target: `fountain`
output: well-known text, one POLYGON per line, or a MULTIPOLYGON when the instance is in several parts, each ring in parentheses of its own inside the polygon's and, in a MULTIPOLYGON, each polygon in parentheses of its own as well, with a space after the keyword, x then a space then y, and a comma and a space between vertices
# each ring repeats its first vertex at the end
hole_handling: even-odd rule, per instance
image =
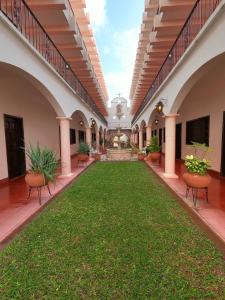
POLYGON ((132 153, 131 149, 122 149, 121 146, 121 138, 123 135, 123 133, 121 131, 121 126, 120 121, 124 114, 123 115, 122 109, 120 105, 117 106, 117 110, 116 117, 118 118, 119 122, 119 126, 117 129, 117 131, 116 136, 118 137, 118 141, 117 142, 118 146, 117 149, 107 149, 107 159, 113 161, 130 161, 132 158, 132 153))

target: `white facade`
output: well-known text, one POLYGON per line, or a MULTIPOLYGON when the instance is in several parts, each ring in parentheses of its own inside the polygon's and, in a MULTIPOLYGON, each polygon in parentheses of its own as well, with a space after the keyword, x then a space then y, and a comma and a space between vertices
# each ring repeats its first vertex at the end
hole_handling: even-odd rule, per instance
POLYGON ((115 97, 111 102, 111 107, 109 108, 108 125, 108 129, 111 130, 121 127, 123 129, 130 129, 131 127, 131 122, 130 107, 128 107, 128 103, 126 99, 122 97, 115 97), (118 118, 116 115, 118 111, 118 109, 121 109, 121 113, 123 114, 120 120, 118 118))

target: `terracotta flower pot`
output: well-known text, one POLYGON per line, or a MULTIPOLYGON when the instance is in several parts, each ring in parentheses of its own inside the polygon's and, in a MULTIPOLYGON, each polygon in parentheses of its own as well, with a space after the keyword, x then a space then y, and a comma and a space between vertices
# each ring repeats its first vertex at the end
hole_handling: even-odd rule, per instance
POLYGON ((35 173, 29 172, 25 177, 25 182, 26 182, 28 186, 33 187, 38 187, 46 185, 47 183, 43 174, 39 173, 35 173))
POLYGON ((138 160, 143 161, 145 157, 145 155, 143 154, 138 154, 138 160))
POLYGON ((79 160, 77 161, 86 162, 89 160, 89 156, 86 154, 79 154, 77 159, 79 160))
POLYGON ((101 157, 102 156, 98 153, 96 153, 95 156, 95 161, 100 161, 101 157))
POLYGON ((153 162, 155 162, 159 160, 161 156, 161 153, 159 152, 152 152, 154 153, 149 153, 148 155, 148 159, 153 162))
POLYGON ((183 178, 185 182, 189 187, 198 188, 204 188, 208 187, 211 181, 211 176, 208 174, 204 175, 200 175, 192 173, 184 173, 183 176, 183 178))

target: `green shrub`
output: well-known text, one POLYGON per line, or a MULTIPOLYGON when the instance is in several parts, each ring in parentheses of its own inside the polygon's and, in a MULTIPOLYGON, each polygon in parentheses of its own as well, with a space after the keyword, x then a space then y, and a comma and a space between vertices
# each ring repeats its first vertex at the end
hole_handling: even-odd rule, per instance
POLYGON ((160 152, 161 148, 159 145, 158 141, 158 137, 154 135, 151 139, 151 141, 150 145, 146 147, 146 153, 151 153, 160 152))
POLYGON ((89 145, 88 145, 85 143, 80 143, 79 148, 79 153, 82 154, 89 154, 90 150, 89 145))

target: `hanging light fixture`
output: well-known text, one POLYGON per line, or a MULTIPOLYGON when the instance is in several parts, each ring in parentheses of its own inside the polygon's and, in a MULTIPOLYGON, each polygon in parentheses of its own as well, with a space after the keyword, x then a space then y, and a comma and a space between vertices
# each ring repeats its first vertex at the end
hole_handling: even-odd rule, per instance
POLYGON ((163 108, 164 106, 162 102, 163 101, 159 101, 156 105, 156 110, 158 113, 162 113, 163 112, 163 108))
POLYGON ((96 122, 92 117, 91 122, 91 127, 94 127, 96 124, 96 122))
POLYGON ((79 123, 82 128, 84 125, 83 119, 82 121, 81 119, 79 123))
POLYGON ((154 122, 155 125, 158 125, 159 121, 158 119, 155 119, 154 122))

